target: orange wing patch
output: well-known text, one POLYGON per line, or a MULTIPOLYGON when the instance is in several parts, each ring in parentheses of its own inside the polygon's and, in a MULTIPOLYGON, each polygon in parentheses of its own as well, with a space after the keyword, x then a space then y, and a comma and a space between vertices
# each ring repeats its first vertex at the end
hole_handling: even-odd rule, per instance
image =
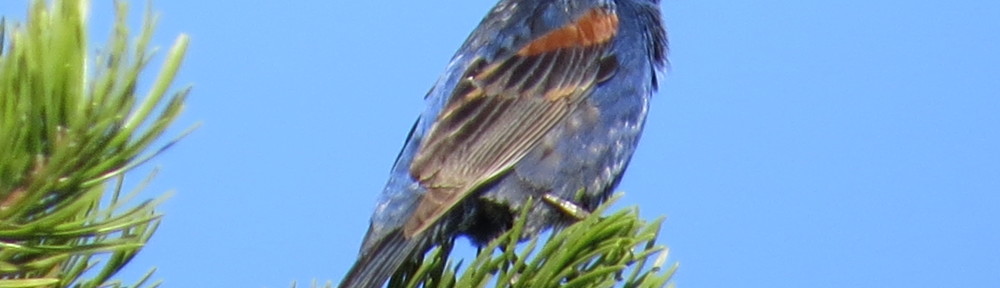
POLYGON ((603 43, 609 40, 616 34, 618 27, 618 17, 614 12, 599 8, 595 8, 573 22, 557 30, 551 31, 533 41, 517 52, 519 56, 532 56, 559 49, 574 47, 580 47, 603 43))

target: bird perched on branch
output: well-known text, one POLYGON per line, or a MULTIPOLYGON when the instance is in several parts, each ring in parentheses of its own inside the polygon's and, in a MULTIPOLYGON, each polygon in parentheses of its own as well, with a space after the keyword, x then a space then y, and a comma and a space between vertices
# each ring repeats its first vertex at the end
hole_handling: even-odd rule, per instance
POLYGON ((666 65, 667 38, 662 26, 658 0, 500 0, 453 57, 444 74, 425 97, 427 107, 413 127, 391 171, 390 179, 377 203, 357 261, 339 287, 381 287, 403 263, 427 251, 432 245, 464 235, 480 246, 510 229, 516 215, 530 199, 537 199, 529 209, 522 237, 534 236, 548 228, 567 226, 603 202, 620 180, 639 139, 653 92, 657 89, 657 72, 666 65))

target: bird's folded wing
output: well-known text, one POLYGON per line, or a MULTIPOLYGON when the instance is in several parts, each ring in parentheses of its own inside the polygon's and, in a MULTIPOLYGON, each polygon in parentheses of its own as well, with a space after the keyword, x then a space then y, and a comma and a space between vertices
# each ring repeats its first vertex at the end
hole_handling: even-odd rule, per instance
POLYGON ((609 51, 610 43, 617 33, 618 17, 610 7, 593 8, 561 28, 546 32, 508 55, 490 63, 480 60, 469 67, 448 102, 423 140, 410 168, 411 176, 427 189, 413 215, 404 226, 405 238, 422 232, 438 220, 470 192, 506 171, 529 152, 556 124, 561 122, 596 85, 613 74, 618 65, 617 60, 609 51))

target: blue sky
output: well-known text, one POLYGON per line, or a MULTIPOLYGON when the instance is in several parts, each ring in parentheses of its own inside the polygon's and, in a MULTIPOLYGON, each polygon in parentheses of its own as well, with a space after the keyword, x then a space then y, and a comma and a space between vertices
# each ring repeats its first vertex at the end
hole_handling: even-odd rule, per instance
MULTIPOLYGON (((1000 277, 1000 77, 1000 1, 718 1, 664 0, 663 9, 671 40, 670 69, 654 101, 642 143, 619 190, 626 193, 619 206, 638 205, 646 218, 668 216, 659 242, 671 246, 671 259, 682 264, 675 279, 679 287, 995 287, 1000 277)), ((162 207, 167 216, 156 236, 123 276, 133 279, 154 265, 167 287, 287 287, 291 281, 339 280, 354 259, 376 197, 413 120, 422 109, 422 98, 460 44, 494 1, 246 1, 240 2, 171 0, 154 3, 162 18, 155 43, 165 49, 178 33, 188 33, 193 41, 178 83, 195 85, 186 110, 171 136, 198 122, 204 126, 152 163, 161 171, 146 193, 176 192, 162 207)), ((112 14, 109 1, 96 1, 91 13, 95 40, 105 39, 112 14)), ((0 2, 1 13, 20 20, 27 0, 0 2)), ((138 18, 145 1, 134 1, 133 18, 138 18)), ((130 182, 138 183, 143 175, 135 173, 130 182)))

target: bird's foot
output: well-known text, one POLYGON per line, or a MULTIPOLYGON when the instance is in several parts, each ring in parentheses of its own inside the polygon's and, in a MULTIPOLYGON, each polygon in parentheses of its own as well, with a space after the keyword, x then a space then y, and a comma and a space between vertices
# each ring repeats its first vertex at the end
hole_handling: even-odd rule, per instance
POLYGON ((590 212, 576 204, 570 201, 560 198, 559 197, 549 193, 543 194, 543 200, 552 205, 556 206, 565 213, 577 219, 577 220, 581 220, 589 216, 590 212))

